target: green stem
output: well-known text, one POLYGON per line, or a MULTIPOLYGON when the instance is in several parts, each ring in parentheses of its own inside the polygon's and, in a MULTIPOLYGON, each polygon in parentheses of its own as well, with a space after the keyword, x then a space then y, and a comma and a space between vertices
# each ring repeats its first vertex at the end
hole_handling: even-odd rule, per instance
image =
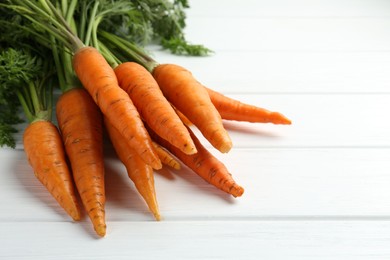
POLYGON ((28 94, 24 96, 18 94, 18 97, 25 112, 27 118, 30 123, 39 120, 44 120, 49 121, 51 120, 52 102, 52 92, 53 88, 52 84, 47 85, 47 77, 42 79, 37 82, 29 82, 27 89, 28 94), (32 105, 28 105, 29 102, 32 105))
POLYGON ((50 34, 51 34, 57 39, 64 44, 69 46, 71 49, 72 45, 68 35, 63 31, 65 31, 64 27, 59 24, 52 16, 43 11, 40 7, 33 4, 27 0, 25 2, 21 1, 16 1, 20 5, 10 5, 0 4, 0 6, 7 7, 5 8, 10 8, 22 15, 33 23, 39 26, 50 34))
POLYGON ((97 35, 97 31, 100 23, 102 19, 102 16, 98 16, 93 23, 92 30, 92 38, 93 46, 97 49, 99 50, 99 43, 97 35))
POLYGON ((68 1, 66 0, 61 0, 61 6, 63 15, 66 15, 68 8, 68 1))
MULTIPOLYGON (((40 108, 39 114, 47 116, 43 119, 50 120, 51 118, 52 107, 53 101, 53 90, 54 88, 53 83, 53 79, 52 75, 53 75, 55 71, 49 72, 50 67, 46 66, 44 69, 47 73, 35 84, 38 85, 39 94, 38 92, 41 110, 40 108)), ((47 66, 50 63, 46 63, 47 66)))
MULTIPOLYGON (((78 0, 72 0, 70 3, 69 8, 66 9, 66 13, 65 20, 66 20, 68 24, 72 24, 71 23, 73 19, 74 12, 77 5, 78 0)), ((66 0, 65 2, 67 2, 66 0)))
POLYGON ((30 109, 29 106, 26 101, 25 97, 23 95, 20 91, 17 91, 16 93, 23 110, 27 119, 30 124, 35 118, 30 109))
MULTIPOLYGON (((60 13, 59 14, 55 7, 52 5, 50 1, 47 2, 52 11, 59 21, 59 28, 60 26, 62 32, 68 37, 68 39, 72 45, 72 51, 75 52, 84 46, 84 45, 80 39, 74 34, 70 26, 60 13)), ((44 1, 48 1, 46 0, 41 0, 44 1)), ((57 20, 53 19, 54 20, 56 21, 57 20)))
MULTIPOLYGON (((50 7, 49 6, 46 1, 47 0, 39 0, 39 1, 46 11, 51 15, 53 15, 53 14, 50 7)), ((27 0, 26 2, 31 2, 27 0)))
POLYGON ((81 10, 82 14, 80 16, 79 26, 78 30, 80 39, 85 43, 86 32, 85 31, 86 19, 87 15, 86 12, 87 8, 86 3, 84 0, 82 3, 81 10))
POLYGON ((98 0, 97 2, 96 0, 94 6, 90 15, 89 24, 86 33, 84 43, 87 46, 89 46, 90 43, 93 26, 96 16, 99 4, 98 0))
MULTIPOLYGON (((154 68, 158 65, 158 62, 153 59, 149 56, 142 50, 139 47, 127 40, 110 33, 103 31, 99 31, 99 35, 101 36, 111 44, 118 48, 120 53, 124 55, 125 55, 125 59, 132 60, 133 60, 138 63, 145 67, 148 71, 152 72, 154 68)), ((126 60, 122 60, 123 63, 126 60)))
POLYGON ((53 84, 49 84, 48 91, 46 91, 45 100, 45 110, 47 114, 47 119, 50 120, 52 116, 53 98, 53 88, 54 90, 53 84))
POLYGON ((100 52, 105 58, 112 68, 116 68, 118 65, 122 63, 118 57, 114 55, 108 47, 104 44, 100 42, 99 44, 100 48, 100 52))
POLYGON ((29 92, 33 107, 33 113, 36 114, 37 112, 42 110, 42 108, 39 97, 37 93, 36 88, 34 84, 34 82, 29 82, 28 85, 29 92))
POLYGON ((65 73, 63 69, 63 67, 61 63, 60 54, 56 46, 55 39, 54 37, 50 37, 52 42, 53 42, 52 53, 52 57, 53 57, 56 68, 58 81, 59 81, 59 84, 61 91, 65 91, 64 90, 66 86, 65 73))
POLYGON ((22 6, 28 7, 32 12, 28 15, 21 13, 24 15, 36 24, 40 26, 46 30, 51 34, 55 35, 57 39, 61 41, 63 44, 67 44, 69 48, 73 50, 74 52, 83 47, 82 43, 72 31, 69 24, 66 21, 51 2, 47 0, 39 0, 39 1, 46 11, 46 12, 39 6, 33 3, 29 0, 25 0, 21 1, 19 0, 15 0, 22 6), (34 17, 38 17, 37 21, 34 17))
POLYGON ((20 90, 19 92, 24 98, 24 102, 26 106, 27 109, 32 113, 33 113, 33 106, 32 102, 30 98, 27 97, 29 97, 29 93, 28 88, 24 87, 22 93, 20 90))

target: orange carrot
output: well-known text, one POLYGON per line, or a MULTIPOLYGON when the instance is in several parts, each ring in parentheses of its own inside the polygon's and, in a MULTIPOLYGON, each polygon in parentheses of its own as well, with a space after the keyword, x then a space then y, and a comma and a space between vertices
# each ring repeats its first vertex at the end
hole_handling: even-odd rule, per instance
POLYGON ((273 112, 256 106, 244 103, 234 99, 228 97, 220 93, 209 88, 205 87, 206 91, 207 90, 211 100, 223 119, 229 120, 242 121, 262 123, 287 124, 291 124, 291 121, 283 115, 277 112, 273 112))
POLYGON ((103 149, 102 118, 100 110, 93 101, 89 94, 83 88, 75 88, 62 94, 57 103, 56 108, 56 114, 65 149, 71 165, 74 181, 84 206, 97 234, 102 237, 106 234, 105 211, 104 163, 103 160, 103 149))
POLYGON ((224 153, 229 151, 232 147, 232 142, 227 132, 223 126, 221 116, 215 108, 210 99, 207 92, 204 88, 192 75, 188 70, 177 65, 171 64, 159 64, 153 71, 153 75, 155 78, 163 93, 169 101, 193 123, 200 131, 204 136, 215 148, 224 153))
POLYGON ((181 112, 179 110, 175 109, 176 112, 179 117, 183 123, 183 124, 187 126, 191 126, 193 125, 191 121, 181 112))
POLYGON ((42 120, 31 122, 24 131, 23 138, 24 149, 29 162, 33 169, 35 175, 57 201, 64 210, 75 220, 81 220, 81 215, 80 210, 76 196, 73 180, 68 166, 62 141, 57 127, 48 121, 42 120))
POLYGON ((179 170, 181 167, 180 163, 167 151, 157 143, 153 142, 154 145, 157 153, 158 154, 160 159, 163 164, 171 167, 174 169, 179 170))
POLYGON ((154 175, 153 169, 150 165, 146 164, 128 143, 123 142, 123 138, 119 131, 111 125, 109 121, 105 119, 105 124, 108 134, 116 152, 119 158, 125 166, 129 177, 134 183, 138 191, 145 201, 156 220, 160 220, 160 215, 156 195, 154 183, 154 175))
POLYGON ((193 132, 189 128, 189 131, 198 151, 196 154, 190 155, 185 154, 175 147, 161 138, 154 134, 152 130, 148 129, 153 139, 158 143, 167 149, 187 166, 207 182, 213 185, 219 189, 235 197, 238 197, 242 195, 245 189, 237 184, 228 170, 225 165, 206 149, 197 138, 193 132))
POLYGON ((180 149, 185 153, 192 154, 196 152, 195 147, 186 128, 183 123, 175 112, 170 103, 166 100, 157 83, 149 71, 137 63, 133 62, 124 62, 116 67, 114 70, 118 80, 120 87, 124 89, 129 95, 141 116, 144 121, 159 135, 180 149))
POLYGON ((104 57, 100 53, 98 50, 92 47, 82 47, 73 55, 73 67, 78 77, 104 115, 110 122, 122 135, 131 145, 142 158, 155 169, 162 168, 161 163, 155 151, 149 135, 145 128, 138 112, 127 93, 119 87, 115 73, 104 57))

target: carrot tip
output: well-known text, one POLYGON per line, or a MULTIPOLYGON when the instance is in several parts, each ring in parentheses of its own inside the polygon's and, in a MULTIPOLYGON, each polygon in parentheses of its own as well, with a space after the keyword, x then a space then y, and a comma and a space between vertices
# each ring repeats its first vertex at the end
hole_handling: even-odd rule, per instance
POLYGON ((284 124, 291 125, 292 123, 292 121, 290 119, 286 118, 285 117, 284 124))
POLYGON ((180 170, 181 169, 181 165, 179 164, 175 164, 172 168, 176 170, 180 170))
POLYGON ((196 148, 193 146, 190 146, 186 147, 183 151, 184 153, 189 155, 196 154, 197 152, 196 148))
POLYGON ((226 142, 224 143, 218 147, 218 150, 223 153, 227 153, 231 150, 232 146, 232 142, 226 142))
POLYGON ((161 160, 155 160, 151 166, 154 170, 158 170, 162 169, 162 164, 161 160))
POLYGON ((98 235, 102 237, 104 237, 106 234, 106 225, 99 225, 95 227, 95 230, 98 235))
POLYGON ((231 195, 235 197, 240 197, 242 196, 244 192, 244 188, 238 185, 234 185, 234 189, 230 192, 231 195))
POLYGON ((273 121, 275 124, 279 124, 290 125, 292 123, 291 120, 286 117, 280 113, 276 112, 273 112, 272 115, 274 119, 273 121))
POLYGON ((81 214, 80 210, 76 209, 78 210, 72 210, 69 214, 72 218, 74 221, 80 221, 81 219, 81 214))
POLYGON ((160 221, 161 219, 161 215, 157 212, 153 213, 153 214, 156 221, 160 221))

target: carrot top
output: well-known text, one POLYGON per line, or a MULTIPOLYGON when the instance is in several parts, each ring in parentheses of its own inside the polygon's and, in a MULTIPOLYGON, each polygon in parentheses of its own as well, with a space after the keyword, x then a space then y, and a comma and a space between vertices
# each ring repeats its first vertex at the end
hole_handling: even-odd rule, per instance
POLYGON ((14 125, 21 122, 26 119, 30 122, 37 120, 51 120, 51 115, 52 93, 51 94, 52 85, 47 83, 43 71, 44 64, 42 59, 26 50, 21 49, 17 50, 13 48, 8 48, 1 51, 0 56, 0 107, 2 112, 0 114, 0 146, 7 146, 15 148, 16 144, 13 134, 17 131, 14 125), (25 119, 19 117, 16 112, 21 106, 23 109, 25 119))
POLYGON ((27 50, 22 49, 20 50, 10 48, 2 51, 0 60, 1 74, 0 95, 4 98, 8 97, 8 96, 17 98, 29 123, 39 120, 43 120, 50 121, 51 119, 52 109, 51 109, 53 97, 52 93, 53 85, 52 78, 53 74, 50 70, 49 60, 44 60, 40 57, 31 53, 27 50))

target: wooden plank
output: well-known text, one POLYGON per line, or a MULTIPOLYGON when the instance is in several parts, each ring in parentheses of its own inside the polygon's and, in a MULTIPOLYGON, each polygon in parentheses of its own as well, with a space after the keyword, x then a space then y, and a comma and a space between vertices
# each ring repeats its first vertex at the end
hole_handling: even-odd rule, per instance
POLYGON ((324 0, 317 0, 313 1, 307 0, 297 0, 293 1, 287 0, 263 1, 253 0, 248 0, 244 3, 231 0, 215 0, 211 1, 205 0, 195 0, 189 2, 191 7, 187 11, 189 17, 205 16, 212 17, 245 17, 252 16, 256 17, 263 16, 276 16, 299 17, 304 16, 327 17, 331 16, 336 17, 340 16, 345 17, 368 16, 389 16, 390 3, 385 0, 324 0))
MULTIPOLYGON (((235 199, 221 192, 184 167, 181 171, 171 171, 167 169, 156 172, 155 178, 157 194, 163 221, 192 220, 210 220, 214 221, 235 220, 302 218, 312 219, 323 218, 361 218, 374 219, 378 217, 390 219, 390 189, 390 176, 388 172, 390 165, 390 149, 262 149, 234 149, 227 155, 215 154, 219 159, 224 162, 235 178, 246 190, 243 196, 235 199)), ((70 221, 54 200, 36 179, 24 156, 22 151, 6 152, 0 149, 0 160, 9 162, 4 164, 4 169, 1 175, 0 204, 2 208, 0 222, 17 222, 34 221, 39 222, 70 221)), ((110 152, 106 158, 107 220, 112 221, 153 221, 152 217, 143 201, 128 178, 123 166, 110 152)), ((85 218, 82 223, 90 223, 85 218)))
POLYGON ((86 234, 82 226, 76 224, 52 222, 46 223, 27 222, 15 223, 0 223, 0 227, 2 231, 0 253, 0 258, 5 259, 110 259, 114 260, 127 259, 216 259, 246 259, 250 260, 267 259, 368 259, 377 260, 390 258, 390 250, 388 246, 390 238, 390 221, 315 221, 311 222, 301 221, 229 221, 225 222, 203 221, 194 222, 180 221, 178 222, 111 222, 106 239, 95 240, 92 234, 86 234))
POLYGON ((340 17, 341 18, 327 17, 320 18, 300 17, 241 17, 233 19, 225 19, 218 17, 193 17, 188 22, 188 26, 186 30, 186 35, 191 42, 201 43, 216 51, 287 51, 344 51, 348 52, 355 51, 389 51, 390 35, 386 32, 390 31, 390 17, 360 17, 355 19, 340 17), (222 31, 228 31, 232 33, 222 33, 222 31))

